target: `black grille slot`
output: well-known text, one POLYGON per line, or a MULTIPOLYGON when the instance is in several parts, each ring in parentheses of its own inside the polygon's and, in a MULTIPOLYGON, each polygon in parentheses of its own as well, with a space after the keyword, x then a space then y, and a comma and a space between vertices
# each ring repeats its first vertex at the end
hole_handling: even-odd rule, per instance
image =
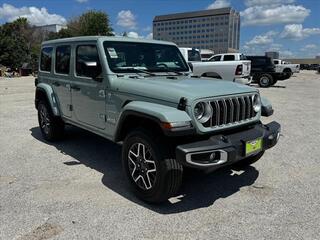
POLYGON ((210 102, 212 109, 212 116, 210 120, 203 124, 204 127, 218 127, 223 125, 234 124, 243 121, 247 121, 255 117, 256 113, 253 108, 253 104, 252 99, 253 95, 249 95, 247 96, 243 96, 221 99, 214 100, 210 102))

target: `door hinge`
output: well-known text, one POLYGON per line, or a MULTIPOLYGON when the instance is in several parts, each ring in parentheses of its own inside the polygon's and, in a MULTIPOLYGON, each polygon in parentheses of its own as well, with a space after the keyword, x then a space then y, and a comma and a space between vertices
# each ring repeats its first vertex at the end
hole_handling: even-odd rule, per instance
POLYGON ((69 111, 73 111, 73 105, 69 104, 68 105, 69 111))

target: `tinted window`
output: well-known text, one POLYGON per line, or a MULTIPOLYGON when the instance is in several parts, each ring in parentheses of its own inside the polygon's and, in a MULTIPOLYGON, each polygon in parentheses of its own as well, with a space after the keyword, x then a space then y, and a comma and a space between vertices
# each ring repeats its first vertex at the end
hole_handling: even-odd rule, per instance
POLYGON ((70 59, 71 47, 69 46, 60 46, 56 48, 56 62, 55 69, 56 73, 67 74, 69 74, 70 64, 70 59))
POLYGON ((50 72, 51 70, 52 54, 53 48, 51 47, 46 47, 41 50, 40 70, 43 71, 45 71, 50 72))
POLYGON ((90 79, 93 75, 98 76, 101 72, 101 68, 98 53, 96 46, 97 45, 81 45, 77 47, 76 56, 76 72, 77 76, 90 77, 90 79), (97 68, 93 68, 89 66, 91 66, 96 64, 97 68), (94 74, 90 71, 98 71, 98 72, 94 74))
POLYGON ((235 56, 233 55, 224 55, 224 61, 234 61, 235 60, 235 56))
POLYGON ((217 56, 215 56, 210 59, 210 61, 220 61, 221 59, 221 55, 217 56))
POLYGON ((188 50, 188 60, 191 61, 201 61, 201 56, 199 52, 200 51, 194 50, 188 50))

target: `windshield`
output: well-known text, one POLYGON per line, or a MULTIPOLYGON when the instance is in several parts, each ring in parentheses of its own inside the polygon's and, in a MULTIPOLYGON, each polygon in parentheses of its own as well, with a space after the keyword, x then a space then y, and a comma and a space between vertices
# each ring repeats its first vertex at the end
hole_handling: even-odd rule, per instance
POLYGON ((176 72, 185 71, 189 71, 189 69, 179 50, 176 46, 160 44, 144 43, 132 42, 110 41, 104 41, 104 47, 110 69, 116 73, 120 73, 137 72, 137 70, 145 70, 149 72, 169 72, 171 71, 176 72))
POLYGON ((194 49, 192 50, 188 50, 188 60, 191 61, 201 61, 201 57, 200 52, 194 49))

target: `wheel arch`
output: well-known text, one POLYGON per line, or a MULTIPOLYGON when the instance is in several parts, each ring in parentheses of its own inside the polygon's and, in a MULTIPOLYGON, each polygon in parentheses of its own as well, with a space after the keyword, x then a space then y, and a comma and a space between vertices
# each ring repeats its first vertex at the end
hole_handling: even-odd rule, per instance
POLYGON ((222 79, 221 75, 215 72, 207 72, 205 73, 204 73, 200 76, 205 77, 209 77, 213 78, 222 79))
POLYGON ((59 109, 55 95, 51 86, 47 84, 41 83, 39 84, 38 84, 36 88, 35 99, 35 104, 36 110, 41 99, 42 100, 46 101, 49 105, 51 109, 54 116, 61 116, 60 113, 60 109, 59 109))
POLYGON ((128 103, 124 106, 123 110, 120 115, 116 128, 114 140, 118 142, 123 140, 128 132, 133 129, 139 127, 143 127, 150 128, 152 131, 156 131, 161 134, 168 135, 181 135, 190 134, 192 128, 180 130, 174 132, 163 127, 163 123, 168 123, 187 122, 191 123, 191 119, 185 111, 179 110, 176 108, 164 105, 153 103, 138 101, 133 101, 128 103))

